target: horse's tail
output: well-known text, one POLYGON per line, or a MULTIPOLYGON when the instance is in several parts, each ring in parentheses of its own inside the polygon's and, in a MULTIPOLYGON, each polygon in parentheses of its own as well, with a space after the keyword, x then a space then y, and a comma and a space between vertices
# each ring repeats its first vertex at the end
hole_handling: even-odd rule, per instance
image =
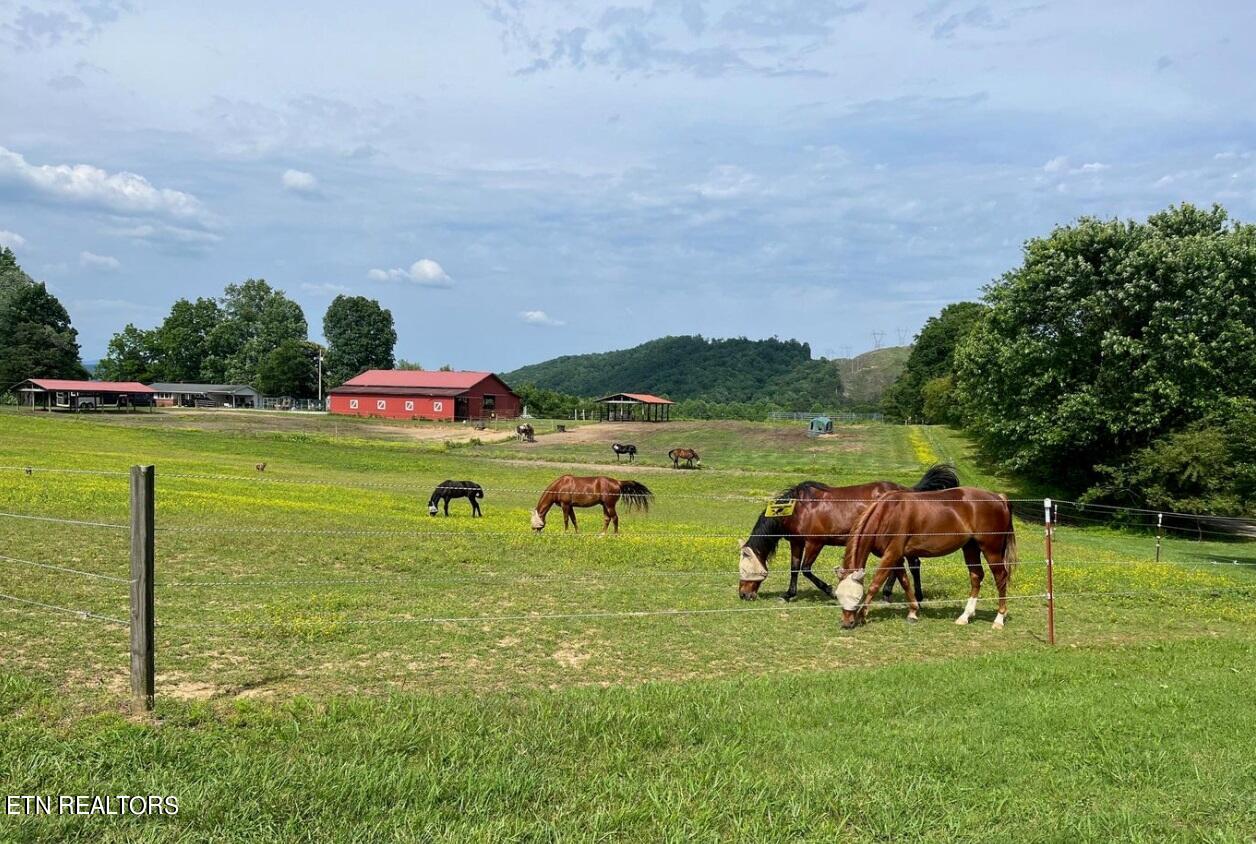
POLYGON ((653 493, 642 483, 632 480, 620 480, 620 498, 627 510, 640 510, 648 512, 650 503, 653 498, 653 493))
POLYGON ((1012 511, 1005 495, 1000 495, 1004 502, 1007 515, 1007 529, 1005 535, 1003 554, 1004 563, 1010 572, 1015 569, 1019 561, 1012 511))
POLYGON ((961 484, 954 466, 950 464, 941 463, 934 465, 928 469, 917 484, 911 488, 915 491, 935 491, 956 488, 961 484))
POLYGON ((676 456, 677 449, 673 449, 669 450, 668 454, 668 458, 674 461, 676 460, 675 454, 676 456))

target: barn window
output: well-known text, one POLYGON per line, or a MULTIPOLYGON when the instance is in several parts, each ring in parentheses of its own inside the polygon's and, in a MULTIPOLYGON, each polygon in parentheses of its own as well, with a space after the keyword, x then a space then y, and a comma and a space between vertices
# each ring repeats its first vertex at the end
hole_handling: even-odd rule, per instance
POLYGON ((350 399, 349 404, 349 409, 359 409, 359 400, 355 399, 350 399))
POLYGON ((414 411, 415 407, 415 403, 411 400, 407 400, 405 403, 405 410, 409 412, 414 411))
POLYGON ((435 401, 432 406, 434 412, 438 413, 443 412, 443 402, 439 401, 435 401))
POLYGON ((495 403, 496 395, 485 395, 483 398, 483 402, 482 406, 484 411, 486 412, 495 410, 495 403))
POLYGON ((378 399, 376 403, 377 410, 386 410, 386 400, 382 399, 378 399))

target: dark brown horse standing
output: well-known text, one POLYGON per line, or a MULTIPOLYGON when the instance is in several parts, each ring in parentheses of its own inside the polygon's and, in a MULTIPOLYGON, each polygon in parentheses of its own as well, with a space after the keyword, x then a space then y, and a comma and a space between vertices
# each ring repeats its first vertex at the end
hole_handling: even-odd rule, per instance
MULTIPOLYGON (((962 487, 934 492, 886 493, 867 509, 857 523, 847 547, 835 595, 842 604, 844 629, 865 621, 871 597, 905 557, 940 557, 962 549, 970 578, 970 595, 956 624, 967 624, 974 615, 983 578, 982 554, 994 577, 999 596, 998 611, 992 627, 1002 630, 1006 616, 1008 584, 1017 558, 1012 512, 1006 496, 977 488, 962 487), (877 554, 882 558, 866 594, 862 584, 869 554, 877 554)), ((919 603, 909 594, 909 620, 916 620, 919 603)))
MULTIPOLYGON (((782 538, 788 540, 791 550, 791 575, 788 591, 781 597, 788 602, 796 596, 798 575, 802 574, 826 595, 833 594, 829 585, 812 572, 812 565, 825 546, 845 546, 855 523, 874 499, 883 493, 908 491, 908 487, 889 481, 881 481, 845 487, 832 487, 813 481, 807 481, 784 491, 761 514, 749 537, 741 547, 739 595, 744 600, 753 600, 768 573, 767 566, 782 538)), ((956 487, 960 483, 954 469, 948 465, 934 465, 924 475, 912 490, 938 490, 956 487)), ((918 599, 921 595, 918 559, 908 558, 918 599)), ((902 579, 904 590, 908 589, 904 572, 902 579)))
POLYGON ((531 516, 531 527, 538 532, 544 529, 546 515, 550 508, 556 505, 563 511, 565 531, 570 521, 571 527, 578 531, 574 509, 602 505, 604 516, 603 534, 611 524, 617 534, 619 525, 617 505, 622 502, 626 509, 648 511, 653 494, 645 485, 633 480, 618 480, 603 476, 580 477, 567 474, 560 477, 550 484, 542 494, 531 516))

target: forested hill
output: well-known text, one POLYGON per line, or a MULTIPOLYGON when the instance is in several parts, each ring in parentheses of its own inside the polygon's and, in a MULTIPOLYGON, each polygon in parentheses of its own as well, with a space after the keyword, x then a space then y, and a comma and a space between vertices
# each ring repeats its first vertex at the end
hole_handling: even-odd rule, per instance
POLYGON ((677 400, 700 399, 715 402, 767 401, 785 407, 807 408, 815 405, 833 407, 841 397, 841 379, 836 361, 812 358, 809 345, 793 340, 706 339, 700 336, 668 336, 629 349, 600 353, 564 356, 502 374, 507 383, 517 386, 528 384, 573 395, 593 397, 624 391, 653 393, 677 400))

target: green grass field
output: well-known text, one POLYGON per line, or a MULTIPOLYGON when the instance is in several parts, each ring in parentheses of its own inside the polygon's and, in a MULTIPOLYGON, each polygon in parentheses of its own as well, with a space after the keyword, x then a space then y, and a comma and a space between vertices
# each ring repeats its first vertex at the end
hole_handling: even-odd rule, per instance
MULTIPOLYGON (((936 459, 956 462, 964 481, 1028 498, 1029 493, 986 469, 959 435, 945 429, 868 425, 809 440, 801 425, 680 422, 650 427, 577 426, 564 435, 538 423, 539 443, 441 438, 442 428, 312 416, 164 413, 85 417, 0 413, 0 467, 0 520, 1 594, 103 618, 0 599, 0 774, 7 794, 178 794, 180 814, 166 819, 0 817, 0 840, 794 840, 976 840, 999 834, 1030 840, 1251 840, 1256 827, 1256 739, 1251 736, 1256 545, 1174 534, 1156 565, 1153 535, 1101 525, 1094 511, 1065 510, 1055 549, 1058 645, 1046 645, 1041 504, 1018 505, 1021 558, 1007 630, 992 632, 990 601, 967 628, 952 624, 968 580, 959 557, 925 561, 923 621, 907 626, 903 607, 877 606, 867 626, 841 632, 835 604, 806 584, 793 605, 774 600, 785 586, 778 558, 758 604, 736 600, 736 551, 767 496, 806 477, 837 484, 886 477, 910 484, 936 459), (157 465, 158 708, 151 720, 127 716, 127 634, 126 583, 28 565, 35 562, 124 580, 128 574, 126 531, 15 518, 39 515, 114 525, 127 522, 127 467, 157 465), (621 535, 599 538, 600 515, 581 510, 581 534, 564 534, 556 510, 544 535, 528 530, 528 514, 543 486, 563 471, 639 478, 657 494, 651 514, 621 513, 621 535), (443 478, 475 480, 487 489, 482 520, 455 500, 450 519, 426 515, 429 490, 443 478), (672 471, 664 452, 680 444, 702 452, 702 470, 672 471), (615 467, 611 439, 635 441, 641 461, 615 467)), ((841 556, 827 550, 817 568, 828 579, 841 556)))

